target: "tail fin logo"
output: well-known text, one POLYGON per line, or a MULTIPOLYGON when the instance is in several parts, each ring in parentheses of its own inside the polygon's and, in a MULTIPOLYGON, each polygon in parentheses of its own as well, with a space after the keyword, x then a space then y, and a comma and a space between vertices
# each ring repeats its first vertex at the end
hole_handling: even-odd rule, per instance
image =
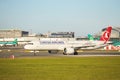
POLYGON ((105 44, 110 38, 112 27, 110 25, 110 28, 109 26, 101 37, 100 40, 105 41, 105 44))
POLYGON ((105 34, 105 38, 109 38, 109 32, 106 31, 105 34))

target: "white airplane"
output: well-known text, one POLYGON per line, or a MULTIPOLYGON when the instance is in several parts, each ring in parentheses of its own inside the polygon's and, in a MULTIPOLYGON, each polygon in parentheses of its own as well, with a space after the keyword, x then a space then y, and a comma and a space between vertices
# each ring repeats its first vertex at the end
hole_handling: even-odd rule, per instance
POLYGON ((80 40, 76 41, 78 40, 72 41, 66 41, 56 38, 47 38, 41 39, 37 41, 32 41, 28 43, 28 44, 24 46, 24 49, 32 50, 36 51, 34 50, 48 50, 49 53, 52 53, 57 52, 62 50, 64 52, 62 53, 66 55, 68 54, 72 54, 76 55, 78 54, 77 51, 79 49, 95 49, 100 48, 106 46, 106 45, 111 42, 108 42, 108 41, 110 38, 111 31, 112 27, 110 26, 109 26, 104 33, 100 38, 100 41, 93 41, 87 40, 83 41, 82 39, 82 41, 80 40))

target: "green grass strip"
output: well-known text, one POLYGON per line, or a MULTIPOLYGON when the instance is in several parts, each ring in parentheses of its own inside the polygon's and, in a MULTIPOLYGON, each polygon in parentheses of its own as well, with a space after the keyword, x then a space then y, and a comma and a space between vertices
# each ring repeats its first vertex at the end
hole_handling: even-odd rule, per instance
POLYGON ((120 80, 120 57, 45 57, 41 58, 25 58, 17 59, 17 58, 13 60, 11 59, 0 59, 0 80, 120 80))

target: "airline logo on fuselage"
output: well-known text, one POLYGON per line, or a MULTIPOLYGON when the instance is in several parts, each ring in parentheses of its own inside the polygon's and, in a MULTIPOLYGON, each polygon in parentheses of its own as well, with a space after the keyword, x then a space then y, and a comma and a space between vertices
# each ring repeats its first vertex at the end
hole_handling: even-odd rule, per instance
POLYGON ((64 41, 40 41, 40 44, 64 44, 64 41))

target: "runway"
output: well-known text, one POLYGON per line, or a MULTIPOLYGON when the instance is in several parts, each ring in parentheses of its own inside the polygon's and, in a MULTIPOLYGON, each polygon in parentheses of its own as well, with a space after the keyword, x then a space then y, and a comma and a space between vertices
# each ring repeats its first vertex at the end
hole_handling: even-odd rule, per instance
POLYGON ((0 48, 0 58, 10 58, 11 55, 13 55, 17 58, 28 57, 34 57, 32 58, 37 57, 55 57, 57 56, 64 57, 62 56, 67 57, 83 57, 98 56, 120 56, 120 51, 108 51, 100 50, 102 51, 98 50, 80 50, 78 51, 78 55, 63 55, 62 52, 63 51, 61 51, 57 53, 51 54, 46 51, 35 51, 35 52, 30 50, 26 50, 21 47, 14 48, 10 47, 6 47, 8 48, 0 48))

